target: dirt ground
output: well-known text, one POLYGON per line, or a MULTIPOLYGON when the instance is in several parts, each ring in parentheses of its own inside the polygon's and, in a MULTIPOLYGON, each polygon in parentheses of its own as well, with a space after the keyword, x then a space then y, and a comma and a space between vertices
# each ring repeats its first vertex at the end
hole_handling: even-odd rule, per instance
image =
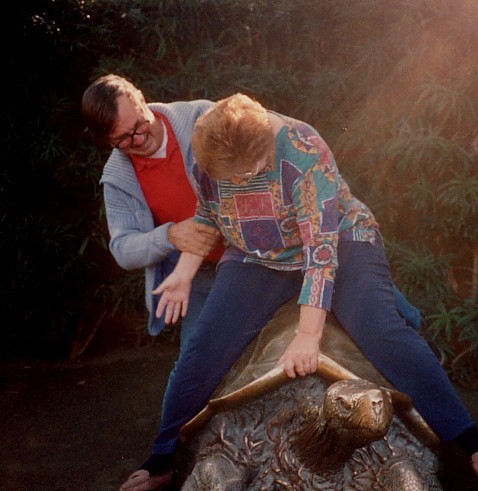
MULTIPOLYGON (((79 361, 39 362, 20 360, 0 363, 0 463, 0 490, 11 491, 102 491, 115 490, 128 474, 147 457, 153 435, 160 417, 161 401, 167 378, 177 352, 177 345, 166 338, 153 342, 148 338, 142 338, 144 342, 138 343, 136 337, 126 334, 116 337, 116 343, 111 342, 112 334, 100 332, 79 361)), ((445 452, 444 486, 449 491, 478 491, 478 482, 469 471, 468 465, 454 447, 446 447, 445 452)), ((478 393, 459 389, 460 395, 478 422, 478 393)))

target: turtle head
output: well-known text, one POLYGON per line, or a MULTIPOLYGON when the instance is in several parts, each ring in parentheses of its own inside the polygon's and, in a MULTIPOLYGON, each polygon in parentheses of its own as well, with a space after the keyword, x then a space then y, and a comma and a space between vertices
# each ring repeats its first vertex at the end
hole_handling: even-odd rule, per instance
POLYGON ((390 395, 375 384, 360 379, 335 382, 327 390, 322 405, 314 411, 310 411, 304 424, 297 432, 292 440, 291 444, 298 459, 307 467, 315 472, 320 472, 340 468, 356 449, 367 445, 376 440, 383 438, 387 432, 393 417, 393 408, 390 395))
POLYGON ((356 380, 340 381, 333 384, 328 388, 323 404, 323 416, 328 423, 329 430, 350 433, 349 438, 363 442, 361 446, 383 437, 387 432, 394 413, 391 399, 388 393, 375 384, 365 380, 356 380))

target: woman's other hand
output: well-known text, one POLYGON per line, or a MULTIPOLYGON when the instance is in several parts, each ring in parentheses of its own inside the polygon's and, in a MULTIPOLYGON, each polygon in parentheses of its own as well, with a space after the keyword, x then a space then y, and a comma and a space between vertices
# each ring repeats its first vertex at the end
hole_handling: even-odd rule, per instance
POLYGON ((156 311, 156 317, 160 318, 162 314, 165 313, 165 320, 166 324, 177 322, 180 316, 184 317, 186 315, 188 306, 190 289, 191 289, 191 279, 182 277, 175 269, 152 293, 155 294, 161 294, 156 311))

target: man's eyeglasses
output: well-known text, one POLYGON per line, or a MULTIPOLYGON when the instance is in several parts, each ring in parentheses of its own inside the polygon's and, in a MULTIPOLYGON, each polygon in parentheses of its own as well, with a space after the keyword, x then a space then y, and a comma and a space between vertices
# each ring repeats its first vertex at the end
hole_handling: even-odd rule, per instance
POLYGON ((114 147, 118 149, 124 149, 129 147, 133 143, 135 136, 141 136, 147 133, 152 123, 148 120, 143 121, 138 123, 135 129, 132 133, 126 134, 122 136, 114 142, 111 142, 114 147))

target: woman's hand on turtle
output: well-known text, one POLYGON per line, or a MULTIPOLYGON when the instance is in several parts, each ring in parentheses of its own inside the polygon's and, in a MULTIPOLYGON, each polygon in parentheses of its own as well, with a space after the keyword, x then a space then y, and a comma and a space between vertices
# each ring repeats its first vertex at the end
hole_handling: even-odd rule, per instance
POLYGON ((151 293, 156 294, 161 294, 156 311, 156 317, 160 318, 162 314, 165 313, 165 321, 167 324, 177 322, 180 316, 184 317, 187 312, 191 282, 190 278, 182 278, 175 270, 151 293))
POLYGON ((304 333, 299 331, 294 338, 284 353, 278 361, 278 365, 283 364, 283 369, 290 378, 294 378, 298 375, 303 376, 316 372, 317 368, 320 336, 316 334, 304 333))

